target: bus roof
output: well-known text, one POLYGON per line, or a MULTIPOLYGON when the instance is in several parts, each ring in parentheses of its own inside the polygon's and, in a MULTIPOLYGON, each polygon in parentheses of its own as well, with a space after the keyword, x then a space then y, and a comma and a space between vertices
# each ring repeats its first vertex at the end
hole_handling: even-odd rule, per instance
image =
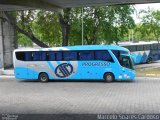
POLYGON ((147 45, 159 43, 156 41, 147 41, 149 42, 144 41, 140 41, 135 43, 131 42, 123 42, 119 43, 119 46, 127 46, 140 45, 147 45))
POLYGON ((60 50, 58 51, 65 50, 116 50, 129 51, 129 50, 123 47, 118 46, 114 45, 80 45, 76 46, 68 46, 60 47, 46 48, 38 48, 40 49, 34 48, 30 48, 16 49, 15 52, 18 51, 44 51, 47 50, 45 51, 54 50, 52 51, 56 50, 60 50))

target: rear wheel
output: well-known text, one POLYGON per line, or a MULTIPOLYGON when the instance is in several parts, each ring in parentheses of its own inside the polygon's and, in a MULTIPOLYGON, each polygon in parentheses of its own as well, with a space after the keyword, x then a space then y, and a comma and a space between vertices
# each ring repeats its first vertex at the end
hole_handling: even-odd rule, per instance
POLYGON ((151 57, 147 59, 147 63, 149 64, 152 63, 152 58, 151 57))
POLYGON ((38 78, 40 82, 48 82, 49 78, 47 74, 45 73, 40 73, 39 78, 38 78))
POLYGON ((114 75, 111 73, 105 73, 104 78, 104 82, 109 82, 107 83, 112 82, 114 81, 114 75))

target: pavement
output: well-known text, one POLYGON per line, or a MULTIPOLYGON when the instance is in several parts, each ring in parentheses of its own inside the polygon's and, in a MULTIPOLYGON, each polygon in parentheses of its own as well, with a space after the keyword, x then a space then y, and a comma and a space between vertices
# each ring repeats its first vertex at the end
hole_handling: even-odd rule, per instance
POLYGON ((96 81, 57 81, 45 83, 38 82, 34 81, 22 80, 18 80, 12 77, 0 77, 0 113, 29 114, 88 114, 143 114, 160 113, 160 93, 159 95, 160 87, 160 78, 137 78, 131 82, 119 82, 107 83, 96 81))
POLYGON ((14 76, 14 70, 13 69, 9 69, 5 70, 4 69, 0 69, 0 76, 3 76, 1 75, 6 76, 14 76))
POLYGON ((160 66, 160 60, 158 61, 153 62, 150 64, 139 64, 135 65, 135 68, 138 69, 148 69, 159 68, 160 66))

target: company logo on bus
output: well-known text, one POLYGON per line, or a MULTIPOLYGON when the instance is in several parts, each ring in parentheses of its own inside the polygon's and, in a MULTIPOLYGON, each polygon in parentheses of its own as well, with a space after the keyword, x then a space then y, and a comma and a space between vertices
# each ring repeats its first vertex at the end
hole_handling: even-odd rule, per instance
POLYGON ((62 78, 64 78, 70 76, 73 72, 73 66, 71 64, 67 63, 64 63, 60 64, 56 67, 55 72, 56 76, 62 78))

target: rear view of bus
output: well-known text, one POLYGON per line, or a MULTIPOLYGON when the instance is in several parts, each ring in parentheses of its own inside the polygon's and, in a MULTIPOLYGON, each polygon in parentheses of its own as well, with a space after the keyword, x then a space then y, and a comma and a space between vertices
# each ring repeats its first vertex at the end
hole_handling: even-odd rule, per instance
POLYGON ((14 69, 15 77, 18 79, 31 79, 38 80, 42 82, 46 82, 49 80, 98 80, 108 82, 110 82, 118 80, 122 81, 125 80, 133 80, 135 76, 135 72, 129 50, 125 48, 117 46, 109 45, 85 45, 83 46, 73 46, 53 48, 40 49, 20 50, 16 50, 15 49, 13 58, 14 62, 14 69))

